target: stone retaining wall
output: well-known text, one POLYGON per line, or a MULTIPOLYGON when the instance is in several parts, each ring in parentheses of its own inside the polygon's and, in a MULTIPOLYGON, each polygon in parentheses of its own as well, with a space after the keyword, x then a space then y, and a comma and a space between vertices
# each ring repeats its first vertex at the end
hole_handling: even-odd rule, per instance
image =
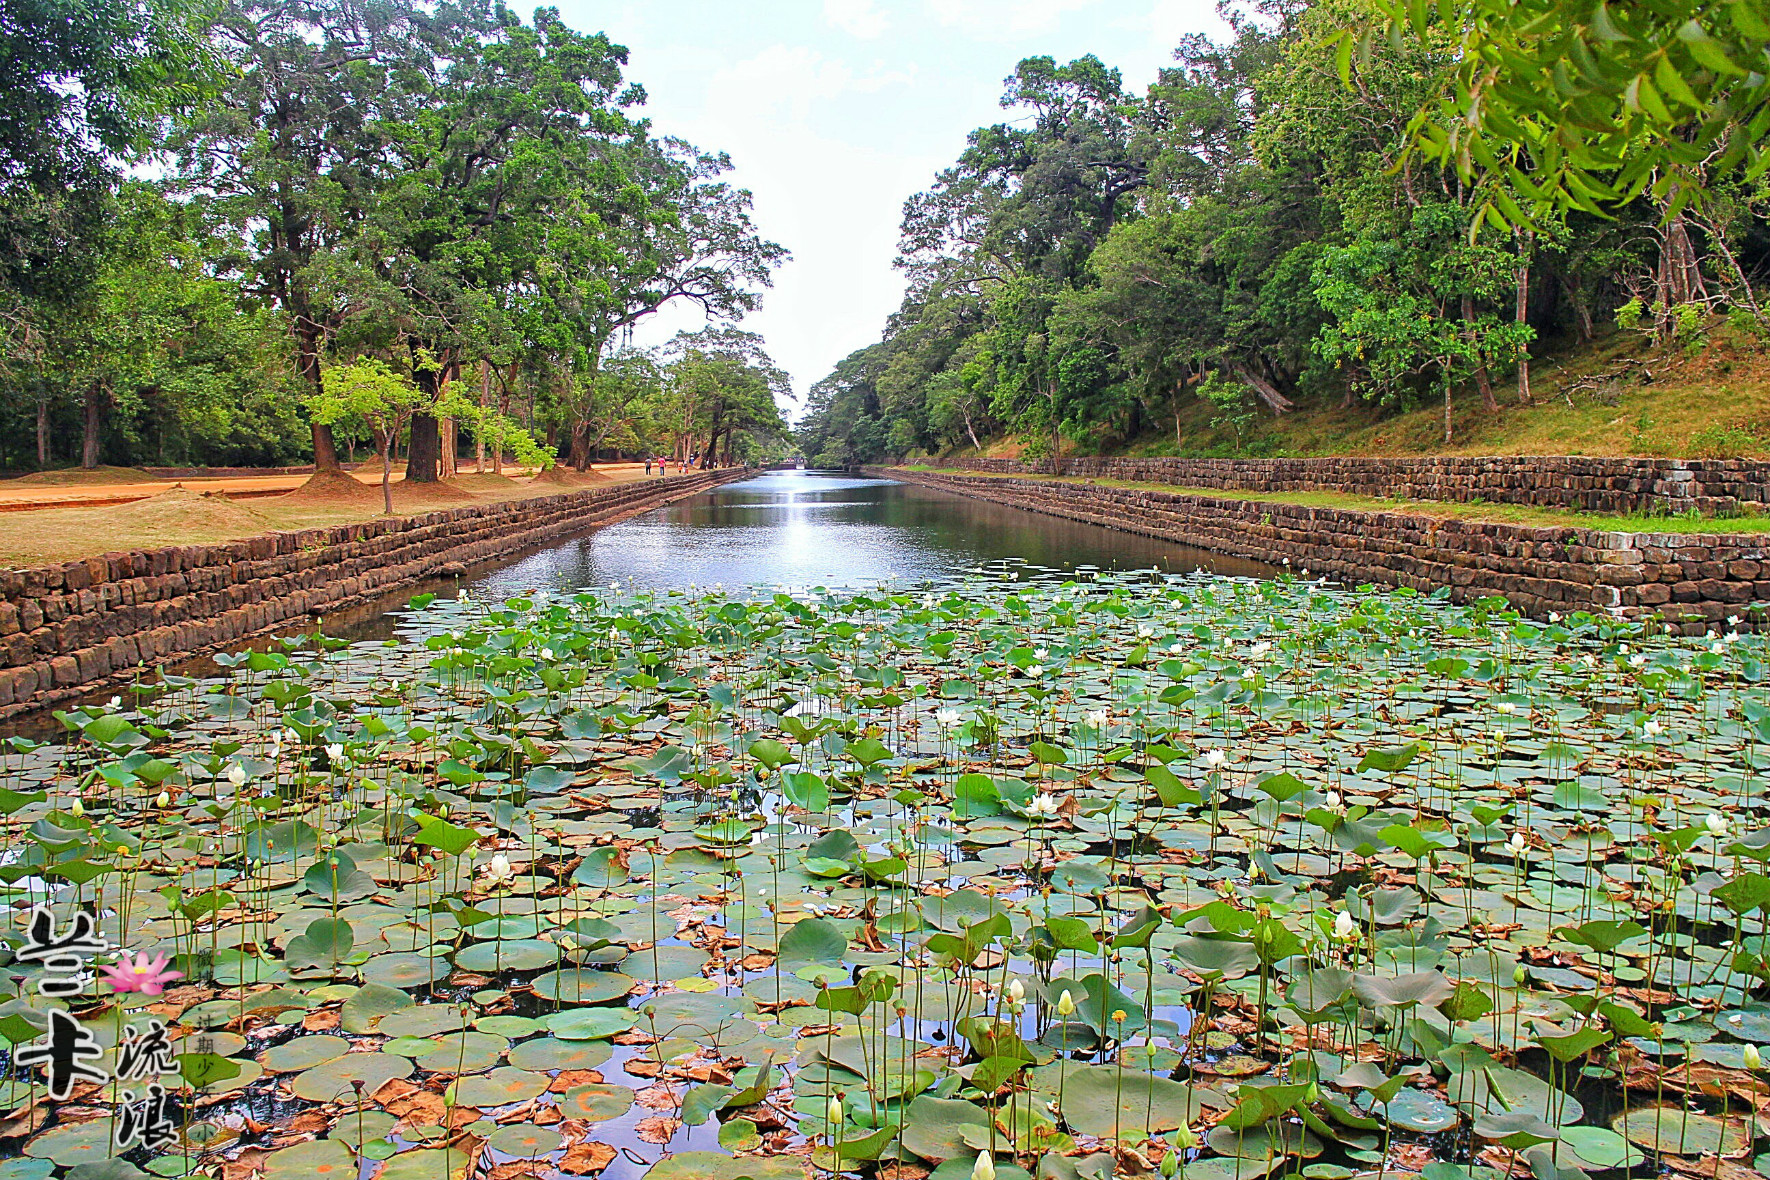
POLYGON ((0 717, 53 704, 161 664, 187 658, 305 618, 365 603, 424 580, 465 573, 469 566, 515 553, 568 533, 606 524, 745 476, 745 469, 703 472, 331 527, 271 533, 245 540, 116 553, 51 566, 0 572, 0 717))
POLYGON ((949 475, 894 468, 866 468, 866 472, 1003 504, 1331 577, 1347 584, 1374 583, 1430 591, 1446 585, 1457 602, 1498 594, 1532 617, 1583 610, 1610 612, 1635 621, 1661 617, 1676 631, 1697 635, 1735 615, 1745 621, 1770 601, 1770 537, 1625 533, 1451 520, 1404 513, 1325 509, 1160 491, 974 475, 949 475))
POLYGON ((1687 460, 1561 456, 1533 457, 1446 457, 1406 458, 1338 457, 1274 459, 1215 459, 1088 457, 1053 460, 961 459, 930 461, 930 465, 1009 474, 1052 474, 1171 484, 1188 488, 1233 491, 1286 492, 1329 491, 1403 499, 1511 503, 1613 513, 1644 511, 1682 512, 1694 508, 1706 513, 1761 506, 1770 501, 1770 462, 1746 460, 1687 460))

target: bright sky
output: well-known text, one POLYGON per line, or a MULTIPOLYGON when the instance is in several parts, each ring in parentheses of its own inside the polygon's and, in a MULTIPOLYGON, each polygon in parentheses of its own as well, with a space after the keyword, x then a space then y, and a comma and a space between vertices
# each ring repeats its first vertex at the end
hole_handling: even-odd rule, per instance
MULTIPOLYGON (((585 31, 601 30, 630 49, 629 77, 647 87, 649 113, 658 130, 731 155, 734 181, 754 193, 757 226, 795 255, 744 327, 765 336, 772 355, 792 376, 800 396, 846 354, 875 340, 902 296, 902 280, 892 266, 902 202, 958 156, 970 129, 1002 120, 1001 83, 1021 58, 1047 53, 1062 63, 1091 52, 1123 73, 1129 88, 1140 91, 1170 59, 1173 46, 1184 32, 1225 32, 1210 0, 579 0, 556 0, 566 22, 585 31)), ((638 336, 638 343, 658 343, 678 329, 701 327, 699 315, 662 313, 638 336)))

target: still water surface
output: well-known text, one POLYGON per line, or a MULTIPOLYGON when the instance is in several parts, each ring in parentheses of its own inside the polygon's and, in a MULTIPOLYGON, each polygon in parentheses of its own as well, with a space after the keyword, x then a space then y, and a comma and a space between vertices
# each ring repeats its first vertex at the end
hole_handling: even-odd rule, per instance
POLYGON ((471 588, 500 596, 538 588, 569 589, 620 582, 642 588, 780 586, 861 586, 893 578, 914 583, 966 572, 988 562, 1015 561, 1064 572, 1075 568, 1192 570, 1255 577, 1272 572, 1266 566, 1183 546, 887 480, 823 472, 779 471, 731 484, 530 555, 480 578, 471 588))

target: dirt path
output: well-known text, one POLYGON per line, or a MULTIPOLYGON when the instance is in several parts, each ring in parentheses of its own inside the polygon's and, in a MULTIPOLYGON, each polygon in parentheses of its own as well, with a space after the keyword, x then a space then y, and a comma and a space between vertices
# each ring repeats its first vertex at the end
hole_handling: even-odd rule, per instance
MULTIPOLYGON (((218 493, 235 500, 274 496, 298 489, 312 477, 308 474, 169 478, 128 482, 69 483, 49 485, 14 479, 0 480, 0 513, 56 508, 112 506, 144 500, 178 486, 199 493, 218 493)), ((616 482, 645 477, 643 465, 635 463, 598 464, 592 469, 616 482)), ((380 487, 380 472, 363 469, 348 474, 368 486, 380 487)), ((392 482, 403 483, 403 472, 396 467, 392 482)), ((458 478, 470 478, 475 474, 470 467, 462 470, 458 478)))
MULTIPOLYGON (((381 515, 379 473, 353 472, 356 489, 345 481, 299 491, 312 476, 288 475, 93 482, 83 485, 0 482, 0 567, 17 568, 85 558, 107 552, 240 539, 271 531, 354 523, 381 515)), ((472 504, 533 497, 645 479, 643 464, 598 464, 588 476, 569 471, 519 478, 465 471, 454 479, 433 484, 407 483, 396 478, 392 486, 395 515, 407 515, 472 504)))

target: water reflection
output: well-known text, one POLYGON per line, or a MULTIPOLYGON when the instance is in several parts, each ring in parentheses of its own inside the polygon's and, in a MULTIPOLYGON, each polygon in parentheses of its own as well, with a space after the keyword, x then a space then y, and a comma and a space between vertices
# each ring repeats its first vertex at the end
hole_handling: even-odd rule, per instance
POLYGON ((804 585, 849 586, 870 584, 892 577, 916 581, 941 578, 992 561, 1016 559, 1051 568, 1160 569, 1254 576, 1271 573, 1264 565, 1183 546, 887 480, 820 472, 786 471, 761 474, 542 551, 484 576, 474 588, 501 595, 542 587, 569 589, 618 581, 641 587, 804 585))

